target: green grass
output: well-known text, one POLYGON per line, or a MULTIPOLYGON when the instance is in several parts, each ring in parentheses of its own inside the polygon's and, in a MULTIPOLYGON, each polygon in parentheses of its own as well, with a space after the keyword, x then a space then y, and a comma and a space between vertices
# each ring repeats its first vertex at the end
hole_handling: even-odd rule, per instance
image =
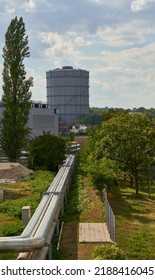
POLYGON ((38 170, 40 171, 36 171, 34 175, 28 183, 28 185, 31 189, 32 190, 36 192, 46 191, 53 180, 55 176, 55 173, 51 173, 53 172, 38 170))
MULTIPOLYGON (((0 203, 0 219, 1 223, 0 230, 0 236, 13 236, 20 235, 24 228, 21 221, 22 217, 22 207, 29 205, 31 208, 31 215, 33 214, 40 201, 40 191, 46 191, 51 183, 54 177, 54 173, 46 171, 36 171, 29 180, 20 182, 13 184, 2 184, 0 186, 10 190, 9 198, 0 203), (18 194, 22 194, 22 197, 19 197, 18 194)), ((7 252, 9 253, 0 253, 0 259, 16 259, 16 254, 7 252)))
MULTIPOLYGON (((119 186, 111 186, 108 192, 108 198, 116 218, 116 241, 115 245, 105 244, 96 246, 92 254, 93 259, 129 259, 141 259, 139 260, 155 259, 155 186, 152 186, 152 199, 150 199, 147 191, 147 187, 140 188, 139 196, 135 196, 135 189, 129 187, 128 182, 120 181, 119 186)), ((99 222, 99 220, 92 220, 93 212, 98 211, 98 216, 102 211, 103 213, 101 218, 103 222, 104 210, 101 208, 97 209, 97 203, 94 209, 94 202, 91 196, 90 188, 95 188, 89 180, 80 170, 74 179, 67 206, 63 220, 66 222, 99 222), (89 215, 91 211, 91 216, 89 215)), ((103 205, 102 196, 101 201, 103 205)))
POLYGON ((83 187, 82 176, 77 172, 74 176, 72 183, 72 187, 67 204, 67 206, 65 210, 65 213, 62 218, 64 220, 62 221, 68 222, 73 220, 73 219, 78 221, 79 220, 79 216, 83 209, 84 205, 85 195, 86 195, 85 191, 83 187))
POLYGON ((155 259, 155 197, 155 186, 152 186, 152 199, 150 200, 148 195, 147 189, 142 188, 137 197, 135 194, 135 190, 128 187, 127 182, 120 182, 119 186, 111 188, 108 194, 110 204, 112 208, 116 218, 116 239, 118 247, 123 250, 128 259, 155 259))
MULTIPOLYGON (((18 189, 18 193, 22 192, 23 197, 15 199, 11 199, 11 193, 9 199, 7 199, 0 203, 0 213, 5 213, 21 219, 22 215, 22 207, 28 204, 31 208, 31 213, 33 214, 40 201, 40 192, 42 191, 46 191, 51 183, 54 177, 54 174, 50 172, 46 171, 37 171, 31 179, 24 183, 24 189, 22 183, 20 182, 15 184, 14 188, 12 191, 17 194, 18 189), (29 192, 27 195, 27 190, 29 190, 29 192)), ((8 183, 7 185, 3 184, 5 188, 9 188, 10 190, 10 186, 8 183)), ((11 186, 12 188, 12 183, 11 186)))

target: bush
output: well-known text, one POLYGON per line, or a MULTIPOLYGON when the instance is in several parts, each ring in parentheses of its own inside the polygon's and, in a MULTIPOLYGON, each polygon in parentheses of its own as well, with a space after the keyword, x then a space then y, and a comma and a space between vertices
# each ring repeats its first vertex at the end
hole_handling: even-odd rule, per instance
POLYGON ((82 182, 82 177, 81 175, 77 173, 73 178, 71 191, 69 196, 67 205, 64 216, 63 217, 63 221, 69 221, 73 219, 73 218, 75 219, 77 218, 78 220, 78 217, 81 212, 83 208, 83 202, 85 193, 82 182))
POLYGON ((113 185, 117 185, 118 184, 117 179, 117 167, 115 162, 109 159, 105 158, 103 158, 99 160, 95 160, 93 156, 92 155, 88 155, 85 162, 85 159, 83 159, 84 163, 82 163, 82 167, 84 171, 88 172, 93 183, 100 189, 102 189, 104 185, 108 185, 109 186, 113 184, 113 185))
POLYGON ((30 154, 28 160, 28 167, 31 169, 37 170, 37 169, 53 171, 57 171, 58 167, 62 162, 65 158, 65 151, 66 145, 65 140, 59 137, 54 136, 49 133, 44 133, 44 134, 37 137, 30 142, 29 146, 29 150, 30 154))
POLYGON ((126 258, 125 253, 115 244, 111 244, 113 245, 107 244, 109 245, 105 245, 98 247, 95 250, 92 257, 93 257, 94 260, 125 260, 126 258))

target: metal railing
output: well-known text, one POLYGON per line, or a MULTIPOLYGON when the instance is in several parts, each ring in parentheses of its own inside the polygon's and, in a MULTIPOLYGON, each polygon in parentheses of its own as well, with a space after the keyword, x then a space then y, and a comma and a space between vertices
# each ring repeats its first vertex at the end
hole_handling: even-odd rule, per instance
POLYGON ((56 176, 45 194, 42 199, 32 217, 29 222, 20 236, 6 237, 0 237, 0 251, 8 251, 25 252, 19 254, 18 259, 45 259, 49 249, 49 247, 59 220, 60 213, 63 213, 64 206, 64 202, 69 189, 72 175, 75 161, 75 156, 69 155, 63 165, 59 170, 56 176))
POLYGON ((111 239, 114 243, 116 239, 115 219, 115 216, 110 205, 107 197, 107 193, 105 188, 104 187, 103 192, 104 201, 106 213, 106 222, 107 226, 110 236, 111 239))

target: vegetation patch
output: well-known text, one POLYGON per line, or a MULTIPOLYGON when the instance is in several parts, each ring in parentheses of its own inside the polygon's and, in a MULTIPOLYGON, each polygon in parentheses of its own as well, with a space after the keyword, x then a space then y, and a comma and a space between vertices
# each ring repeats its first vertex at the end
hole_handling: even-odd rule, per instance
POLYGON ((82 175, 81 175, 77 172, 74 177, 72 183, 72 187, 67 204, 67 206, 65 212, 65 213, 62 219, 66 222, 66 221, 70 221, 74 220, 74 221, 79 219, 79 214, 82 212, 84 204, 84 200, 86 196, 86 193, 84 188, 83 187, 82 175))
POLYGON ((111 244, 113 245, 107 244, 105 244, 101 246, 97 246, 94 251, 92 255, 92 259, 95 260, 125 260, 126 258, 126 256, 122 249, 121 249, 116 245, 118 244, 111 244))
POLYGON ((28 185, 33 191, 37 192, 46 191, 52 182, 54 178, 55 175, 56 174, 49 171, 45 171, 39 170, 35 172, 34 176, 32 176, 30 182, 29 180, 28 185))
POLYGON ((37 195, 29 196, 31 197, 26 197, 15 200, 7 200, 1 203, 0 204, 0 213, 6 213, 12 215, 21 219, 22 217, 22 207, 25 206, 29 205, 31 208, 31 212, 32 214, 38 205, 40 199, 40 195, 38 193, 37 195))
POLYGON ((3 226, 0 230, 0 236, 17 236, 21 234, 24 229, 24 226, 21 221, 17 221, 19 222, 15 221, 17 222, 11 223, 10 222, 9 226, 7 225, 3 226))
POLYGON ((152 247, 151 242, 150 234, 147 233, 142 231, 143 232, 139 232, 133 236, 128 238, 126 241, 126 247, 128 248, 127 253, 130 259, 135 259, 146 260, 150 259, 151 255, 152 255, 151 248, 152 247))
POLYGON ((54 177, 54 173, 52 173, 48 171, 36 171, 30 180, 13 184, 1 184, 1 186, 3 186, 7 189, 11 190, 9 199, 7 199, 0 203, 0 217, 2 222, 1 225, 1 229, 0 234, 2 235, 4 234, 2 233, 7 231, 6 226, 8 225, 9 228, 11 222, 14 221, 18 223, 19 219, 21 220, 22 216, 22 207, 25 206, 30 206, 31 208, 31 214, 33 214, 40 201, 40 192, 42 191, 46 191, 51 183, 54 177), (11 193, 13 192, 12 198, 14 198, 14 193, 22 193, 24 197, 16 199, 11 199, 11 193), (3 226, 5 226, 4 232, 3 230, 3 226))
POLYGON ((154 220, 155 213, 154 198, 155 200, 154 189, 152 185, 152 201, 148 197, 148 193, 143 190, 139 193, 138 198, 134 193, 133 188, 126 187, 126 182, 121 182, 117 188, 113 187, 108 194, 109 201, 115 215, 116 219, 116 236, 117 244, 125 253, 127 259, 155 259, 155 244, 154 240, 155 234, 154 235, 155 225, 155 218, 154 220))

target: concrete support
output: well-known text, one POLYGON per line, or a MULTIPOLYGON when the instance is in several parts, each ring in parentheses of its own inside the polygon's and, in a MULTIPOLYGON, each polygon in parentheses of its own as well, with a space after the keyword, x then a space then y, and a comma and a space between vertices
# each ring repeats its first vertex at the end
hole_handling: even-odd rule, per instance
POLYGON ((0 202, 3 202, 4 198, 4 189, 2 188, 0 188, 0 202))
POLYGON ((22 211, 22 221, 24 225, 27 225, 30 219, 31 214, 30 213, 31 211, 30 206, 23 206, 22 211))

